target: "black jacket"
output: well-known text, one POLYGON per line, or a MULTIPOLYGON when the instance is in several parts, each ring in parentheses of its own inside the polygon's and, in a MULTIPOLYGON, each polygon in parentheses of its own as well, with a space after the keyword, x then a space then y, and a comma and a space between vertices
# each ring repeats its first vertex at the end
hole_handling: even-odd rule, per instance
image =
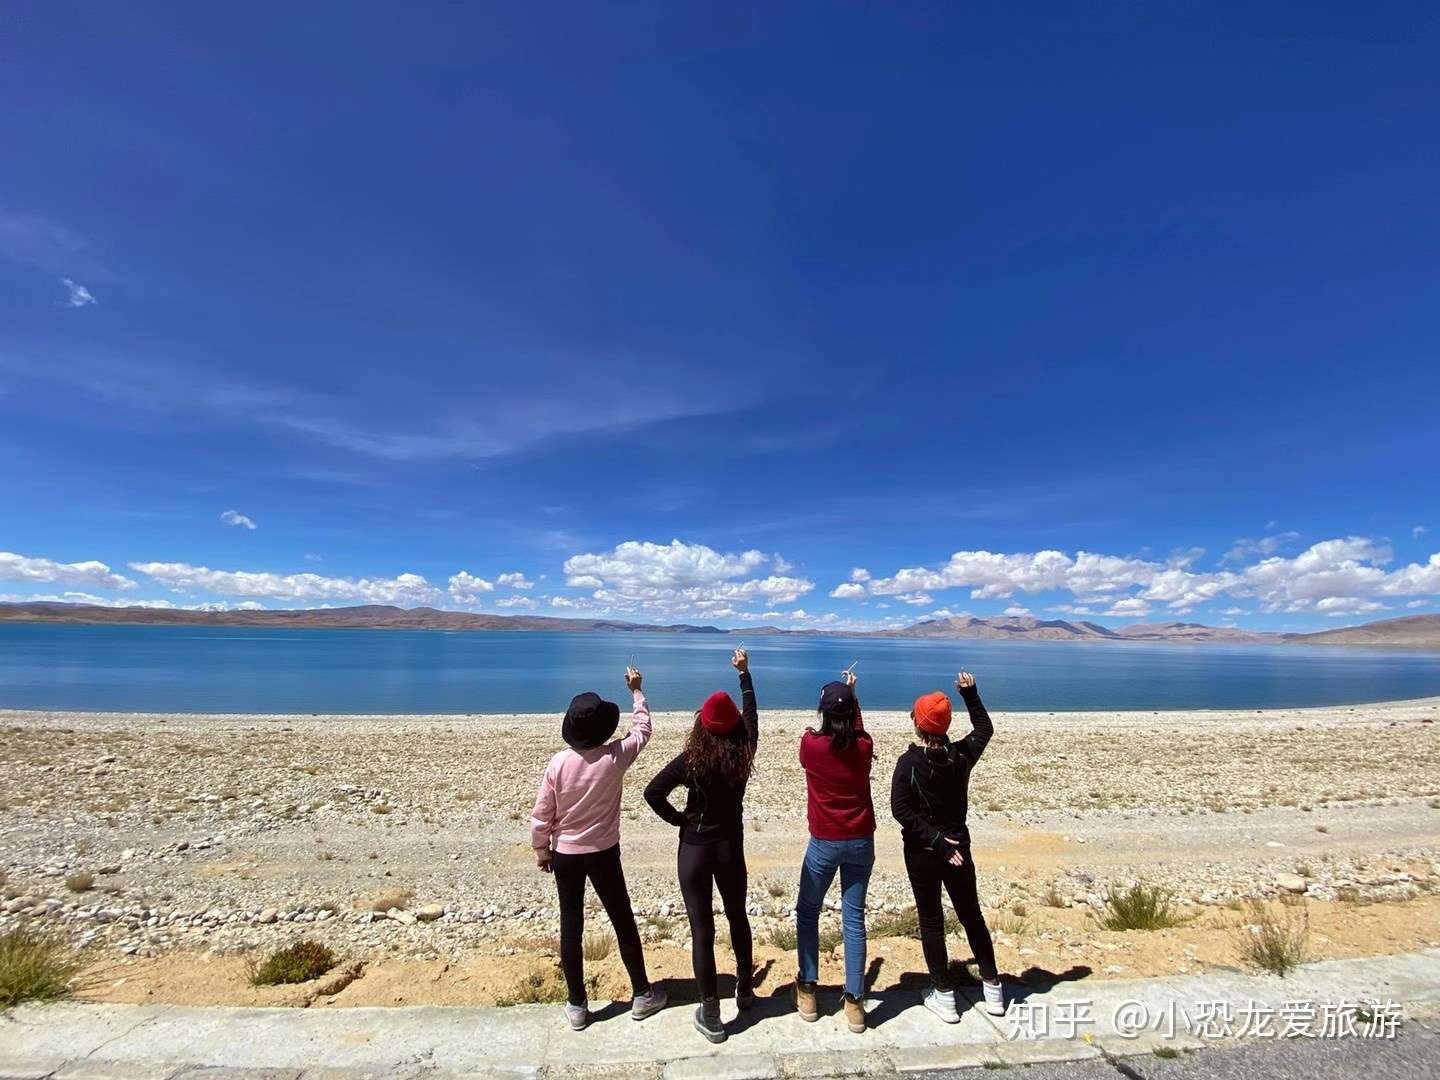
POLYGON ((944 838, 948 837, 968 848, 970 839, 966 823, 969 774, 993 734, 993 725, 975 687, 961 690, 973 730, 959 742, 946 742, 943 747, 935 748, 912 744, 898 759, 892 780, 891 799, 892 814, 901 825, 904 845, 936 851, 945 846, 944 838))
MULTIPOLYGON (((723 840, 739 840, 743 833, 743 800, 746 782, 737 786, 719 778, 702 779, 692 775, 683 752, 669 762, 647 785, 644 792, 644 799, 660 817, 681 830, 681 841, 685 843, 711 843, 723 840), (687 788, 687 796, 684 811, 678 810, 669 802, 670 792, 681 785, 687 788)), ((758 743, 758 711, 751 677, 747 670, 739 675, 742 697, 741 711, 743 731, 735 731, 735 736, 747 740, 752 752, 758 743)))

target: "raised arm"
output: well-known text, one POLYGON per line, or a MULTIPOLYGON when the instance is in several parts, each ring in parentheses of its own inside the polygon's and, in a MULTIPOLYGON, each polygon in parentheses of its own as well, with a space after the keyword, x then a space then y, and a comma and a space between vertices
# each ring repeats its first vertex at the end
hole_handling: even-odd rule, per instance
POLYGON ((744 648, 737 648, 732 659, 732 664, 738 670, 742 697, 741 713, 749 744, 752 749, 758 744, 758 710, 751 676, 748 667, 748 654, 744 648))
POLYGON ((652 731, 650 710, 642 689, 642 674, 634 668, 626 668, 626 683, 633 696, 633 707, 632 722, 620 745, 620 755, 622 763, 626 768, 633 763, 650 739, 652 731))
POLYGON ((646 802, 658 816, 673 826, 682 827, 687 823, 682 811, 676 809, 669 799, 671 793, 686 782, 686 771, 685 756, 683 752, 669 762, 646 786, 643 795, 646 802))
POLYGON ((993 734, 993 725, 986 709, 979 696, 974 676, 967 672, 961 672, 955 683, 966 706, 973 730, 957 743, 957 753, 965 757, 972 766, 977 762, 993 734))
POLYGON ((845 669, 842 673, 842 679, 851 689, 855 697, 855 711, 854 730, 858 732, 864 732, 863 719, 857 692, 855 690, 857 679, 852 669, 845 669))

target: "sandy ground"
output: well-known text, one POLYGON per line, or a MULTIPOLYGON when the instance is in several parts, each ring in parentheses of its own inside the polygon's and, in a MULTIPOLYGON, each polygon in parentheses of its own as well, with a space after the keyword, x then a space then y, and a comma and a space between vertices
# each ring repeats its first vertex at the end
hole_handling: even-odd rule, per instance
MULTIPOLYGON (((514 996, 532 970, 537 984, 553 985, 554 889, 530 860, 526 821, 542 765, 560 745, 557 717, 267 717, 0 712, 0 866, 5 874, 0 927, 28 920, 67 932, 93 956, 85 993, 108 1000, 337 1005, 492 1001, 514 996), (250 956, 303 935, 324 940, 342 956, 342 967, 314 985, 257 991, 245 979, 250 956), (375 914, 401 896, 408 911, 375 914)), ((1003 969, 1035 980, 1178 973, 1235 965, 1245 898, 1293 896, 1285 917, 1308 919, 1315 958, 1399 951, 1440 943, 1440 698, 1371 706, 1256 712, 995 714, 997 733, 971 785, 976 858, 1003 969), (1171 888, 1192 920, 1178 930, 1120 934, 1098 929, 1093 912, 1110 886, 1137 879, 1171 888)), ((804 785, 794 746, 810 714, 765 711, 761 677, 762 745, 746 808, 752 918, 758 941, 784 940, 805 840, 804 785)), ((689 984, 688 936, 674 876, 674 835, 639 798, 644 783, 680 746, 689 716, 658 713, 655 739, 628 778, 624 801, 624 857, 653 972, 681 994, 689 984)), ((877 867, 871 890, 872 922, 883 921, 909 904, 897 830, 885 807, 891 765, 909 740, 903 714, 867 715, 876 743, 877 867)), ((917 942, 894 936, 872 942, 872 973, 878 988, 923 971, 917 942)), ((792 976, 790 950, 763 943, 764 993, 792 976)), ((602 991, 624 991, 617 957, 590 965, 602 991)), ((825 961, 824 978, 839 980, 839 952, 825 961)))

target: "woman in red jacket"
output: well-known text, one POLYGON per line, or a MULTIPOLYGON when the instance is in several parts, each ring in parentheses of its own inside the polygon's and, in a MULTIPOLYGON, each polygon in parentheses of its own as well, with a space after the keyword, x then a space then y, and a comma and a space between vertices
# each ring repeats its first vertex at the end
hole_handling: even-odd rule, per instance
POLYGON ((819 1016, 816 995, 819 953, 819 912, 838 870, 841 881, 845 976, 844 1013, 851 1032, 862 1033, 867 1027, 862 998, 866 959, 865 899, 875 857, 873 839, 876 826, 869 784, 874 745, 863 727, 853 671, 845 671, 842 680, 822 686, 819 704, 820 728, 803 733, 798 754, 806 773, 810 839, 801 873, 796 911, 798 967, 795 1004, 803 1020, 815 1021, 819 1016))

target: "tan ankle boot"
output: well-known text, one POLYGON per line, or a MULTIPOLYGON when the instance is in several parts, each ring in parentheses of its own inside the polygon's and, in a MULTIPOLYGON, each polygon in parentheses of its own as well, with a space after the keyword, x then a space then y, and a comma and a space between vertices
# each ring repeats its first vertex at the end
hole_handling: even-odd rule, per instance
POLYGON ((815 984, 807 984, 802 982, 797 978, 795 985, 795 998, 797 1011, 802 1019, 808 1022, 815 1022, 819 1017, 817 996, 815 984))
POLYGON ((865 1009, 862 1002, 846 994, 844 998, 844 1013, 850 1031, 857 1034, 865 1032, 867 1025, 865 1009))

